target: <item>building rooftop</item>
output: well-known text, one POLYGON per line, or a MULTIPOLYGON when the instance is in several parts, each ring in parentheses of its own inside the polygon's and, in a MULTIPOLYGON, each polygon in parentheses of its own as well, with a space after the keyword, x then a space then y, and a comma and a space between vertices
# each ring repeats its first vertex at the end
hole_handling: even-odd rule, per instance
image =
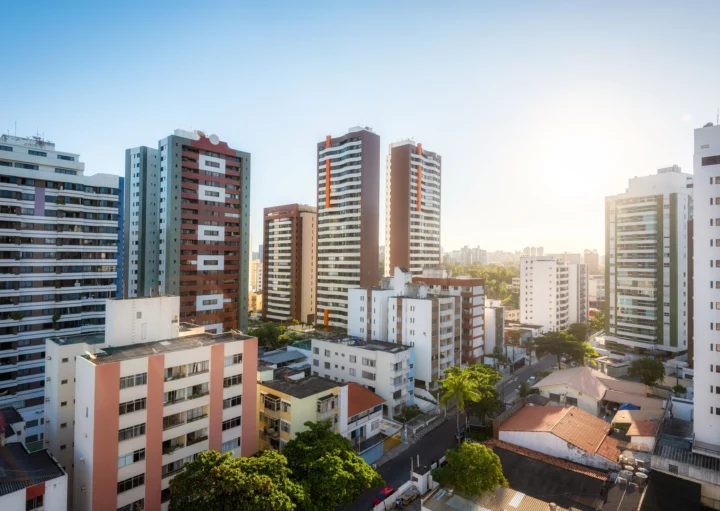
POLYGON ((659 435, 657 437, 653 454, 667 459, 673 461, 684 463, 698 467, 715 471, 720 471, 720 459, 693 452, 692 447, 693 426, 692 422, 670 417, 664 420, 661 426, 659 435))
POLYGON ((282 364, 290 362, 306 360, 307 355, 296 350, 291 350, 282 349, 258 354, 258 360, 271 364, 282 364))
POLYGON ((620 453, 617 440, 609 436, 610 425, 604 421, 575 407, 569 407, 547 406, 543 407, 529 406, 524 406, 500 426, 499 431, 518 432, 541 432, 550 433, 586 452, 599 455, 614 462, 618 460, 620 453))
POLYGON ((659 420, 636 420, 638 421, 633 421, 631 425, 626 434, 629 436, 655 436, 658 430, 660 424, 659 420))
POLYGON ((8 407, 0 408, 0 431, 4 431, 5 436, 7 437, 11 436, 15 433, 13 427, 12 429, 12 424, 16 424, 21 423, 25 421, 22 417, 13 406, 8 407))
POLYGON ((386 402, 383 398, 360 385, 351 381, 348 385, 348 418, 373 408, 386 402))
POLYGON ((323 377, 315 376, 311 376, 306 378, 296 380, 290 379, 276 379, 259 383, 262 386, 291 396, 300 399, 302 399, 346 385, 345 383, 339 383, 323 377))
POLYGON ((103 330, 102 332, 95 332, 65 336, 61 335, 47 338, 47 342, 48 340, 60 345, 67 345, 85 343, 90 345, 99 344, 104 344, 105 340, 105 334, 103 330))
MULTIPOLYGON (((549 511, 548 503, 508 488, 499 487, 493 492, 487 492, 481 497, 466 497, 458 493, 452 492, 441 486, 430 493, 422 502, 422 508, 432 511, 549 511)), ((568 511, 568 509, 558 505, 555 511, 568 511)))
POLYGON ((508 480, 510 487, 531 497, 548 502, 554 502, 563 507, 590 511, 594 511, 602 505, 601 491, 607 478, 606 474, 597 470, 497 440, 491 440, 483 443, 496 453, 501 461, 503 473, 508 480))
POLYGON ((621 410, 616 413, 611 422, 613 424, 628 424, 637 421, 641 421, 653 419, 661 419, 663 416, 663 411, 659 409, 649 409, 647 410, 621 410))
POLYGON ((37 451, 32 453, 28 452, 22 443, 11 443, 0 447, 0 496, 22 490, 27 487, 42 483, 49 480, 63 476, 65 473, 62 469, 46 450, 37 451))
POLYGON ((153 355, 190 349, 206 346, 249 339, 253 337, 233 332, 215 334, 206 333, 167 340, 98 349, 93 355, 82 355, 88 360, 97 365, 148 357, 153 355))
POLYGON ((349 346, 372 351, 381 351, 394 353, 408 350, 413 346, 376 340, 366 341, 355 337, 343 336, 337 336, 326 339, 312 339, 315 340, 349 346))

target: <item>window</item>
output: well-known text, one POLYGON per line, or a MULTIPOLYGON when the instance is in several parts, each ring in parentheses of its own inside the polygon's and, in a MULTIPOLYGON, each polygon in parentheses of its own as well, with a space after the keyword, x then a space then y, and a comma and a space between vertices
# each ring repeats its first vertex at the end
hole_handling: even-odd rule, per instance
POLYGON ((39 508, 43 506, 43 495, 39 495, 26 500, 26 511, 31 511, 35 509, 39 508))
POLYGON ((61 429, 67 428, 67 423, 61 423, 61 426, 60 424, 61 429))
POLYGON ((375 367, 376 363, 376 361, 371 359, 365 358, 363 356, 362 361, 362 365, 368 366, 371 367, 375 367))
POLYGON ((566 397, 566 404, 569 406, 577 406, 578 402, 577 398, 570 397, 566 397))
POLYGON ((225 357, 225 367, 229 366, 242 363, 242 354, 237 354, 225 357))
POLYGON ((212 161, 208 160, 205 160, 204 163, 206 166, 216 168, 220 168, 220 164, 217 162, 212 161))
POLYGON ((362 378, 374 381, 376 378, 375 374, 370 372, 362 371, 362 378))
POLYGON ((139 374, 133 375, 120 378, 120 389, 143 385, 147 385, 147 373, 141 373, 139 374))
POLYGON ((330 357, 331 355, 331 351, 326 349, 325 351, 324 349, 324 356, 326 357, 330 357))
POLYGON ((560 395, 558 394, 550 393, 549 396, 550 401, 558 402, 559 404, 560 400, 560 395))
POLYGON ((137 399, 137 400, 120 403, 119 408, 119 414, 122 415, 129 413, 146 409, 146 398, 137 399))
MULTIPOLYGON (((218 260, 205 260, 204 263, 205 266, 217 266, 218 264, 218 260)), ((215 303, 217 303, 217 300, 215 300, 215 303)))
POLYGON ((225 431, 232 428, 239 427, 241 424, 241 417, 236 417, 231 419, 227 420, 222 423, 222 431, 225 431))
POLYGON ((4 145, 0 145, 0 150, 12 152, 13 151, 13 147, 4 145))
POLYGON ((720 164, 720 155, 716 155, 718 156, 713 156, 703 157, 701 160, 701 165, 703 166, 716 165, 720 164))
POLYGON ((140 474, 140 475, 121 481, 117 483, 117 493, 119 494, 137 487, 144 485, 145 479, 145 474, 140 474))
MULTIPOLYGON (((218 301, 217 299, 211 299, 207 300, 203 300, 202 302, 202 305, 206 306, 207 305, 215 305, 219 302, 218 301)), ((208 262, 210 261, 206 261, 206 264, 210 263, 208 262)), ((216 264, 217 264, 216 260, 215 263, 216 264)))
POLYGON ((28 150, 28 154, 31 155, 45 157, 47 157, 47 153, 45 152, 32 150, 28 150))
POLYGON ((354 363, 356 363, 356 356, 354 355, 350 355, 349 358, 349 362, 354 363))
POLYGON ((281 404, 282 408, 282 412, 289 413, 290 413, 291 409, 291 403, 286 401, 282 401, 281 404))
POLYGON ((127 454, 119 456, 118 461, 118 469, 128 465, 141 461, 145 459, 145 448, 127 454))
POLYGON ((209 190, 205 190, 204 195, 207 196, 215 197, 219 197, 219 192, 209 190))
POLYGON ((145 435, 146 425, 145 423, 125 428, 119 431, 119 441, 123 441, 140 436, 145 435))
POLYGON ((313 354, 315 354, 319 355, 319 349, 318 347, 314 347, 313 350, 313 354))
POLYGON ((324 367, 325 369, 329 369, 331 368, 331 364, 328 362, 324 362, 324 367))
POLYGON ((124 506, 120 508, 118 508, 118 511, 144 511, 145 507, 144 503, 144 499, 140 499, 130 504, 124 506))
POLYGON ((241 396, 236 396, 223 400, 223 409, 225 409, 241 405, 241 396))
POLYGON ((192 375, 201 373, 209 371, 209 362, 208 360, 205 361, 189 363, 187 367, 188 369, 188 375, 192 375))
POLYGON ((356 369, 354 368, 349 368, 349 374, 352 376, 356 376, 356 369))
POLYGON ((240 447, 240 438, 236 438, 231 440, 230 440, 222 444, 222 453, 224 453, 235 449, 239 447, 240 447))
POLYGON ((68 380, 66 379, 62 380, 61 381, 61 385, 67 384, 68 382, 68 380))
POLYGON ((67 406, 67 401, 63 401, 65 402, 61 402, 61 407, 63 407, 67 406))
POLYGON ((63 155, 58 154, 57 156, 57 160, 58 159, 69 161, 75 161, 75 157, 63 155))
POLYGON ((228 377, 224 378, 223 385, 224 389, 232 386, 238 385, 242 383, 242 375, 235 375, 228 377))
POLYGON ((69 359, 70 358, 62 358, 61 363, 68 363, 69 359))
POLYGON ((313 361, 313 365, 319 367, 319 361, 318 359, 314 359, 313 361))
POLYGON ((280 427, 281 431, 288 433, 292 432, 291 431, 291 424, 288 422, 284 420, 281 420, 280 423, 280 427))

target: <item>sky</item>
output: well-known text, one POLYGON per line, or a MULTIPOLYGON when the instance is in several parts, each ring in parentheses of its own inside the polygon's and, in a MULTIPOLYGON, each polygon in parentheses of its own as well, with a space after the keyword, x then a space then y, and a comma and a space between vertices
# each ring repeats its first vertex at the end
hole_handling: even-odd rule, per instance
POLYGON ((652 174, 658 168, 675 164, 692 173, 692 130, 715 120, 720 102, 719 30, 720 2, 606 1, 463 2, 409 1, 316 2, 166 1, 82 2, 76 1, 3 2, 0 32, 2 49, 0 91, 0 133, 42 134, 60 150, 80 153, 88 173, 124 174, 124 149, 141 145, 154 146, 177 128, 203 130, 252 155, 251 204, 253 244, 262 243, 262 208, 290 203, 316 204, 316 143, 358 125, 369 126, 381 136, 381 244, 384 237, 384 165, 388 144, 408 137, 443 156, 442 211, 442 245, 446 251, 466 245, 492 250, 519 250, 526 246, 544 246, 547 252, 604 250, 604 197, 623 192, 630 177, 652 174))

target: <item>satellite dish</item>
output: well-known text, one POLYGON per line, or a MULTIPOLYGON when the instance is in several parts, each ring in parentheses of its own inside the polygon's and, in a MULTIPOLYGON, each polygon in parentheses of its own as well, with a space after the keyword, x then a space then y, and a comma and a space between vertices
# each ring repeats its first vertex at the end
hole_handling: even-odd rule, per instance
POLYGON ((217 145, 220 141, 219 137, 217 135, 213 134, 209 137, 210 142, 214 145, 217 145))

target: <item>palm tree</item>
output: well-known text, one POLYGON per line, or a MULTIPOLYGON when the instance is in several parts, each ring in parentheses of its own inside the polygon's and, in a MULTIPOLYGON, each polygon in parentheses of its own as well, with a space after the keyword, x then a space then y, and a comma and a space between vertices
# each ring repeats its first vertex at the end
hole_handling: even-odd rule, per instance
MULTIPOLYGON (((481 396, 477 388, 477 383, 467 369, 460 371, 454 371, 450 373, 446 373, 446 377, 441 383, 443 389, 443 393, 440 397, 440 404, 446 407, 449 401, 455 400, 459 412, 465 413, 467 402, 478 402, 481 396)), ((458 442, 460 442, 460 422, 459 424, 460 413, 456 414, 456 423, 458 442)))

